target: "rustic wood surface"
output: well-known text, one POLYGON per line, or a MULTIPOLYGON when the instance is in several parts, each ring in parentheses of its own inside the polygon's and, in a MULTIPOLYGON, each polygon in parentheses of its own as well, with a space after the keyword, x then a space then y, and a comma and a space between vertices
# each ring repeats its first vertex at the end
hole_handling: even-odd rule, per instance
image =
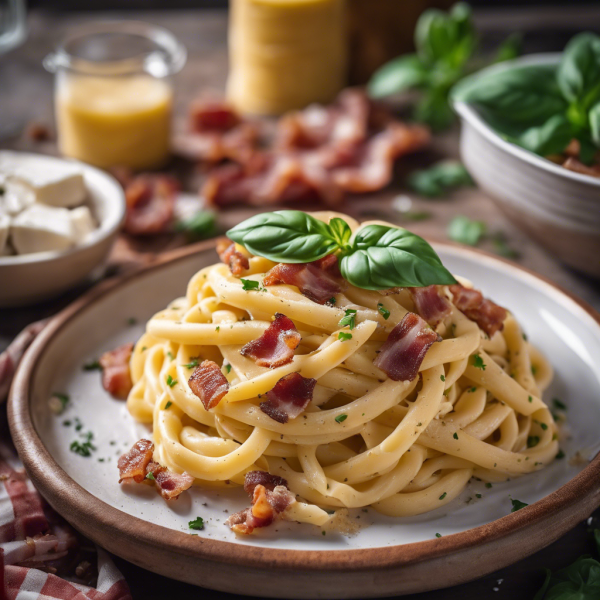
MULTIPOLYGON (((0 148, 56 153, 54 141, 36 143, 23 136, 26 125, 32 121, 53 126, 52 76, 44 71, 41 62, 63 35, 79 24, 90 19, 133 18, 156 23, 171 29, 187 46, 190 57, 184 69, 176 78, 176 129, 183 129, 187 105, 194 96, 212 90, 218 93, 222 92, 227 69, 226 40, 226 14, 220 10, 121 13, 53 13, 34 11, 29 17, 29 38, 25 44, 0 58, 0 148)), ((598 283, 564 268, 543 250, 533 243, 502 215, 490 199, 476 189, 460 189, 444 199, 428 200, 409 194, 413 201, 412 210, 431 212, 432 218, 418 223, 407 223, 391 209, 393 198, 407 192, 402 183, 405 174, 415 167, 424 166, 440 158, 457 156, 457 130, 436 138, 431 150, 418 157, 410 157, 399 166, 393 187, 379 194, 351 200, 343 209, 355 215, 367 217, 374 213, 409 227, 418 234, 444 240, 446 227, 453 216, 462 214, 485 221, 492 232, 503 231, 512 247, 520 253, 519 263, 536 271, 566 288, 600 309, 600 288, 598 283)), ((530 599, 543 580, 542 567, 558 568, 565 565, 592 548, 587 531, 589 525, 582 523, 559 541, 533 556, 481 580, 446 590, 418 595, 419 600, 436 600, 460 598, 493 598, 530 599)), ((496 42, 513 30, 526 31, 525 46, 527 51, 559 50, 570 36, 582 29, 600 29, 600 6, 591 7, 542 9, 480 12, 476 17, 485 42, 496 42)), ((127 578, 135 598, 194 598, 200 593, 197 588, 158 576, 118 559, 117 563, 127 578)), ((34 307, 0 310, 0 350, 28 323, 55 313, 81 293, 89 283, 61 297, 34 307)), ((224 229, 251 214, 251 210, 237 208, 220 213, 219 224, 224 229)), ((149 253, 157 248, 137 248, 132 256, 122 240, 113 253, 113 262, 126 260, 130 256, 140 259, 139 250, 149 253)), ((197 188, 198 173, 175 164, 175 169, 183 176, 190 191, 197 188)), ((235 598, 230 595, 207 591, 201 591, 203 598, 235 598)), ((159 248, 173 245, 173 240, 166 240, 159 248)), ((493 250, 487 241, 481 248, 493 250)))

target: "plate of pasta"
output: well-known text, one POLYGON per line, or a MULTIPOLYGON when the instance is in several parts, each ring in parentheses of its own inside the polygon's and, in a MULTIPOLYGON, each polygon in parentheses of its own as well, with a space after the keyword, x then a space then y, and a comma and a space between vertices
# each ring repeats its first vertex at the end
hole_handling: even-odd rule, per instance
POLYGON ((594 357, 600 356, 600 318, 593 310, 527 270, 472 249, 429 243, 408 231, 383 222, 359 223, 345 214, 281 211, 258 215, 231 229, 225 239, 182 250, 136 273, 92 291, 54 319, 32 346, 17 374, 8 408, 12 433, 30 477, 54 508, 92 539, 123 558, 164 575, 219 590, 267 597, 346 598, 411 593, 456 584, 501 568, 551 543, 600 504, 600 434, 600 382, 594 357))

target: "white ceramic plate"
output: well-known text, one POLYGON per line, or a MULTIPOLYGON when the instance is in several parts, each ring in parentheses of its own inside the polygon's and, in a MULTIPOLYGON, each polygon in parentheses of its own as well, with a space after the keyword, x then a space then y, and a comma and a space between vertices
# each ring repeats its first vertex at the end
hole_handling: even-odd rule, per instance
MULTIPOLYGON (((116 462, 120 454, 140 437, 150 437, 149 429, 134 422, 122 402, 114 400, 101 388, 99 373, 83 371, 81 366, 116 346, 139 339, 146 321, 175 297, 184 295, 188 279, 199 269, 216 261, 213 249, 185 256, 164 265, 155 266, 84 302, 38 340, 19 373, 13 391, 11 425, 25 463, 33 473, 35 482, 69 519, 69 506, 79 502, 78 485, 101 502, 103 507, 119 509, 124 528, 128 527, 127 515, 189 536, 188 521, 200 515, 207 525, 198 538, 222 541, 233 561, 240 546, 299 551, 361 550, 404 546, 432 539, 432 549, 449 536, 484 526, 510 514, 512 497, 531 505, 559 489, 581 471, 600 449, 600 376, 595 362, 600 355, 600 323, 584 307, 551 285, 516 266, 471 250, 442 245, 435 247, 446 266, 453 272, 469 278, 488 296, 513 311, 532 342, 544 352, 556 370, 554 382, 543 398, 549 403, 555 396, 567 405, 568 424, 561 445, 567 456, 542 471, 488 488, 474 480, 456 501, 436 511, 413 518, 391 518, 359 510, 350 513, 362 525, 370 524, 351 537, 329 532, 324 536, 319 528, 285 522, 247 538, 236 537, 224 523, 228 515, 248 505, 246 496, 240 488, 216 492, 195 487, 174 503, 165 503, 153 489, 142 486, 119 486, 116 462), (79 435, 74 428, 76 418, 83 424, 82 432, 93 431, 96 450, 90 459, 73 454, 68 447, 79 435), (76 483, 57 497, 56 483, 49 483, 40 468, 48 469, 48 457, 64 470, 65 480, 76 483), (69 394, 71 401, 66 411, 57 418, 48 408, 48 397, 54 391, 69 394), (23 438, 23 416, 29 408, 38 441, 23 438), (50 456, 31 457, 32 451, 41 443, 50 456), (571 460, 576 454, 586 460, 571 460)), ((506 518, 518 528, 517 515, 525 525, 536 512, 531 506, 506 518)), ((566 529, 564 524, 530 547, 528 553, 548 543, 566 529)), ((524 555, 521 548, 508 557, 500 557, 487 571, 506 565, 524 555)), ((390 589, 388 593, 429 589, 440 585, 425 580, 418 586, 390 589)), ((594 497, 576 515, 582 519, 597 503, 594 497)), ((202 584, 232 591, 241 588, 204 580, 202 584)), ((117 547, 108 547, 112 551, 139 562, 117 547)), ((172 576, 191 581, 195 578, 168 572, 172 576)), ((248 592, 268 595, 268 589, 248 592)))

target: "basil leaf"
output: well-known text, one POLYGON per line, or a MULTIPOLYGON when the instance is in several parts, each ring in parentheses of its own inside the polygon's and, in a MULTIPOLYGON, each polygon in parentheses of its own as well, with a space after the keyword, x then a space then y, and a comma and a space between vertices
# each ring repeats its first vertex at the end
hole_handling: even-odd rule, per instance
POLYGON ((331 233, 336 242, 341 249, 348 247, 352 232, 347 222, 340 218, 336 217, 331 219, 328 225, 331 233))
POLYGON ((426 82, 429 76, 428 71, 422 63, 417 55, 413 54, 399 57, 388 62, 378 69, 373 75, 368 85, 368 92, 371 97, 376 98, 381 98, 401 91, 420 86, 426 82))
POLYGON ((174 229, 179 232, 183 232, 189 240, 199 240, 216 234, 216 218, 214 213, 210 211, 199 211, 190 217, 184 220, 177 222, 174 229))
POLYGON ((600 147, 600 101, 590 109, 589 114, 589 121, 592 139, 595 144, 600 147))
POLYGON ((478 221, 472 220, 465 216, 456 216, 450 223, 447 230, 448 237, 454 241, 475 247, 485 232, 486 232, 486 224, 482 221, 478 221))
POLYGON ((498 63, 517 58, 522 52, 522 45, 523 39, 521 34, 517 33, 513 33, 504 40, 496 50, 495 55, 494 62, 498 63))
POLYGON ((252 253, 276 261, 291 263, 301 263, 314 261, 331 253, 339 248, 333 233, 327 224, 301 211, 286 210, 259 214, 241 223, 227 232, 227 236, 234 241, 241 244, 252 253))
POLYGON ((557 73, 557 81, 564 96, 570 103, 578 103, 585 109, 600 99, 600 36, 587 32, 574 36, 565 48, 557 73))
POLYGON ((567 117, 561 114, 557 114, 552 117, 542 125, 531 127, 513 140, 526 149, 542 156, 546 156, 563 152, 566 147, 574 136, 573 128, 567 117))
POLYGON ((355 234, 351 253, 344 255, 341 260, 340 267, 343 277, 355 286, 365 289, 376 290, 397 287, 422 287, 434 284, 451 284, 457 281, 442 264, 438 256, 430 245, 422 238, 404 229, 377 225, 370 225, 361 229, 355 234))
POLYGON ((455 117, 453 110, 449 104, 446 90, 442 88, 432 88, 425 91, 422 96, 416 104, 413 114, 414 119, 419 122, 428 124, 434 132, 442 131, 448 127, 453 121, 455 117))
POLYGON ((559 113, 564 113, 568 105, 562 96, 555 77, 556 67, 549 65, 534 65, 508 69, 498 72, 480 76, 473 76, 465 80, 453 89, 452 95, 455 100, 473 104, 490 124, 504 133, 512 134, 516 132, 506 130, 503 125, 531 126, 540 125, 559 113))
POLYGON ((450 189, 462 186, 473 185, 473 181, 466 169, 459 161, 451 161, 442 161, 437 163, 428 169, 420 170, 416 171, 409 176, 407 182, 409 188, 418 193, 430 197, 440 196, 450 189))

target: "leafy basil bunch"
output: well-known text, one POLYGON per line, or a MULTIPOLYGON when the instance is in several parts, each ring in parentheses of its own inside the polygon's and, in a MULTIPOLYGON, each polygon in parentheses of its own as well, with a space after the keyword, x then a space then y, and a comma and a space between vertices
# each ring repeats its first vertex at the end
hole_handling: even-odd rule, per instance
POLYGON ((573 138, 580 141, 580 161, 590 164, 600 145, 600 36, 592 33, 581 33, 571 39, 564 51, 559 65, 531 65, 507 69, 481 76, 475 76, 459 84, 452 93, 453 99, 473 104, 485 120, 506 139, 542 156, 561 153, 573 138))
MULTIPOLYGON (((448 126, 455 118, 448 102, 448 94, 452 86, 476 67, 473 60, 477 47, 477 38, 469 6, 463 3, 458 3, 447 13, 437 9, 430 9, 423 12, 416 25, 414 37, 416 53, 401 56, 387 63, 374 73, 367 89, 372 97, 379 98, 410 89, 416 89, 422 92, 420 99, 415 106, 414 115, 417 120, 428 123, 436 131, 448 126)), ((519 53, 519 41, 513 36, 502 45, 497 54, 498 60, 513 58, 519 53)))
POLYGON ((301 211, 287 210, 257 215, 243 222, 227 232, 227 236, 254 254, 274 261, 288 263, 301 263, 314 261, 333 253, 338 255, 342 276, 354 286, 371 290, 387 289, 393 287, 422 287, 434 284, 451 284, 456 282, 433 249, 424 239, 404 229, 380 225, 369 225, 362 228, 353 235, 348 223, 340 218, 334 218, 327 224, 301 211))
MULTIPOLYGON (((597 600, 600 596, 600 562, 588 556, 582 556, 569 566, 553 573, 548 569, 546 573, 546 578, 542 587, 535 596, 533 600, 597 600)), ((593 534, 598 548, 600 551, 600 530, 596 529, 593 534)))

